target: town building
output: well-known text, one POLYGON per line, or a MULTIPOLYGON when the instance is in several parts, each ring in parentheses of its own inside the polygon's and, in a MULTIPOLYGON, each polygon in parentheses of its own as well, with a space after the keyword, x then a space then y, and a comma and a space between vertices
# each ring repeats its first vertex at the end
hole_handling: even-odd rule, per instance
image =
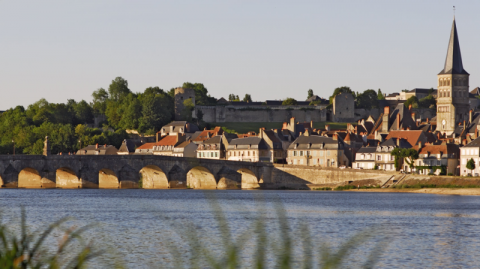
POLYGON ((117 152, 118 155, 131 155, 135 153, 135 150, 137 147, 142 145, 141 143, 131 139, 125 139, 120 147, 117 152))
POLYGON ((271 151, 268 146, 266 142, 262 138, 258 137, 248 137, 244 138, 239 138, 231 140, 228 146, 227 151, 227 160, 236 161, 259 162, 270 162, 272 158, 270 153, 271 151))
MULTIPOLYGON (((426 144, 418 143, 419 144, 413 147, 418 153, 419 157, 414 162, 414 168, 410 168, 406 160, 404 166, 404 171, 409 172, 415 172, 419 174, 425 175, 432 174, 438 175, 442 173, 446 174, 457 175, 457 170, 459 155, 459 146, 454 144, 446 144, 446 143, 439 145, 426 144), (416 169, 413 171, 411 170, 416 169)), ((478 164, 478 148, 476 157, 477 162, 478 164)))
POLYGON ((463 122, 468 120, 468 113, 470 109, 469 98, 469 73, 465 70, 463 66, 458 36, 455 19, 453 21, 447 53, 444 67, 438 75, 437 121, 437 131, 450 135, 454 132, 456 127, 463 122))
POLYGON ((157 131, 157 143, 160 137, 166 136, 168 135, 185 134, 192 134, 198 131, 199 131, 199 129, 197 125, 190 123, 186 121, 172 121, 172 122, 162 127, 158 133, 157 131))
POLYGON ((288 151, 287 163, 294 165, 316 166, 323 167, 332 167, 349 166, 349 161, 344 152, 344 142, 339 140, 338 135, 333 135, 333 138, 307 134, 307 136, 304 135, 300 136, 289 146, 288 151))
POLYGON ((179 157, 184 157, 195 158, 196 156, 197 144, 194 143, 190 140, 189 140, 181 143, 174 147, 172 156, 179 157))
POLYGON ((117 155, 117 151, 118 151, 115 146, 111 145, 101 145, 98 144, 94 145, 89 145, 77 151, 76 155, 117 155))
POLYGON ((471 175, 472 176, 479 176, 480 174, 480 138, 476 138, 471 142, 466 145, 460 149, 460 175, 463 176, 471 175), (467 163, 472 158, 475 164, 475 169, 471 170, 466 167, 467 163))

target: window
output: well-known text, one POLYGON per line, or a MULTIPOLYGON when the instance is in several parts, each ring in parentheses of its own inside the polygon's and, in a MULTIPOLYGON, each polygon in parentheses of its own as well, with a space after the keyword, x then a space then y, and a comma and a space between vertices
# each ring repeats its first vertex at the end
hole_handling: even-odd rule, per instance
POLYGON ((396 156, 391 155, 393 156, 390 156, 390 160, 393 161, 394 161, 395 157, 396 156))
POLYGON ((215 152, 215 157, 218 157, 218 152, 215 152))
POLYGON ((462 164, 466 164, 466 160, 468 159, 464 158, 462 160, 462 164))
POLYGON ((465 155, 465 149, 462 149, 462 150, 461 154, 464 155, 465 155))
POLYGON ((363 154, 361 154, 361 159, 364 159, 365 157, 365 155, 363 154))
POLYGON ((303 165, 303 159, 300 159, 300 164, 303 165))
POLYGON ((313 159, 313 164, 316 165, 317 161, 317 159, 313 159))
POLYGON ((324 164, 324 160, 322 159, 320 159, 320 165, 323 165, 324 164))
POLYGON ((293 156, 297 156, 297 151, 293 151, 293 156))
POLYGON ((247 151, 247 156, 250 156, 250 151, 247 151))
POLYGON ((382 155, 377 155, 377 160, 380 161, 382 160, 382 155))
POLYGON ((327 150, 327 156, 330 156, 330 151, 327 150))
POLYGON ((324 152, 322 151, 321 150, 319 156, 322 157, 324 156, 324 152))
POLYGON ((317 156, 317 151, 313 151, 313 156, 317 156))
POLYGON ((299 151, 301 157, 302 155, 303 157, 303 151, 299 151))
POLYGON ((296 165, 297 163, 297 158, 296 160, 295 158, 293 163, 296 165))
POLYGON ((255 151, 253 151, 253 155, 251 156, 255 156, 255 151))

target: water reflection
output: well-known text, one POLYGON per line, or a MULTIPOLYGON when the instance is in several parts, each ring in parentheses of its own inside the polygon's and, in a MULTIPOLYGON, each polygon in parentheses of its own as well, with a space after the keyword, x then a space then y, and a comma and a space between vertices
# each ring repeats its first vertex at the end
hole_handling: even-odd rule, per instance
MULTIPOLYGON (((88 236, 109 250, 109 254, 97 261, 95 265, 103 264, 112 265, 120 258, 127 267, 144 268, 173 266, 170 245, 174 244, 185 258, 189 259, 187 234, 183 232, 186 225, 193 224, 203 240, 209 240, 212 250, 222 252, 221 235, 206 195, 214 192, 236 237, 249 232, 260 211, 267 222, 267 233, 275 234, 278 229, 273 201, 280 199, 284 206, 292 230, 299 238, 303 225, 309 225, 314 247, 326 241, 334 248, 357 232, 373 226, 380 227, 392 237, 378 264, 379 268, 405 267, 418 268, 463 268, 474 267, 479 261, 477 254, 480 250, 480 240, 478 229, 480 217, 480 198, 468 196, 446 196, 423 194, 395 193, 314 192, 300 191, 212 191, 178 190, 30 190, 2 189, 0 201, 4 222, 10 222, 19 216, 19 205, 25 205, 28 213, 28 224, 32 229, 66 216, 74 216, 81 225, 99 221, 102 225, 88 236), (259 210, 264 205, 265 211, 259 210)), ((248 262, 254 254, 256 242, 248 239, 241 256, 248 262)), ((359 250, 352 254, 352 260, 364 258, 365 250, 359 250)), ((302 248, 302 240, 295 240, 296 247, 302 248)), ((373 246, 374 242, 366 248, 373 246)))

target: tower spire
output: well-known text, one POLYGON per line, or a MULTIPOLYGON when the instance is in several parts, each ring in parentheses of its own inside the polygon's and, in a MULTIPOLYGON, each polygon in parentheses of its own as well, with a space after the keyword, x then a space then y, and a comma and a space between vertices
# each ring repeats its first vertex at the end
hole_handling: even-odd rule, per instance
POLYGON ((454 17, 452 26, 450 38, 448 46, 447 54, 444 69, 439 74, 468 74, 463 68, 463 66, 459 42, 456 26, 456 22, 454 17))

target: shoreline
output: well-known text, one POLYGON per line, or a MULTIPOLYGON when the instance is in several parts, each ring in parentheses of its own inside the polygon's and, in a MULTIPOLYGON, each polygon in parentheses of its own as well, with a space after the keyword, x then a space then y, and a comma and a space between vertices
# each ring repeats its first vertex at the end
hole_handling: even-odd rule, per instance
POLYGON ((363 192, 370 192, 387 193, 394 192, 415 193, 430 194, 451 195, 455 195, 476 196, 480 196, 480 188, 432 188, 410 189, 407 188, 403 189, 395 189, 386 188, 382 189, 362 189, 358 190, 356 189, 344 190, 342 191, 363 192))

